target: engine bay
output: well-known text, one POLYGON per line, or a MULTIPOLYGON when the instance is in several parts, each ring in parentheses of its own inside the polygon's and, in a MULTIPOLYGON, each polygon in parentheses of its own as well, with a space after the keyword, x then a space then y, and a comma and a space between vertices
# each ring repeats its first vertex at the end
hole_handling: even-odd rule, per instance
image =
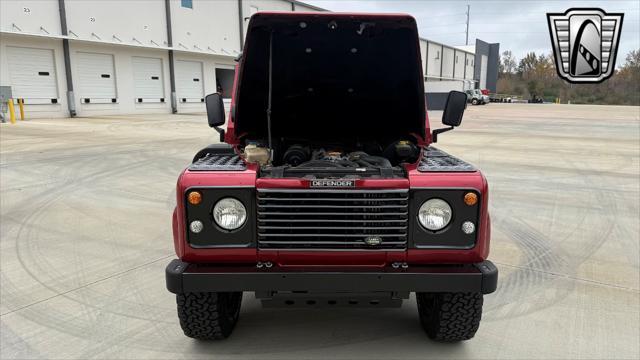
POLYGON ((242 157, 246 162, 260 164, 260 177, 297 177, 313 179, 330 178, 363 178, 367 177, 387 178, 406 177, 402 164, 416 162, 420 153, 419 146, 408 140, 398 140, 383 146, 375 142, 357 143, 351 146, 319 144, 313 144, 301 142, 275 144, 273 150, 260 141, 247 141, 242 153, 242 157))

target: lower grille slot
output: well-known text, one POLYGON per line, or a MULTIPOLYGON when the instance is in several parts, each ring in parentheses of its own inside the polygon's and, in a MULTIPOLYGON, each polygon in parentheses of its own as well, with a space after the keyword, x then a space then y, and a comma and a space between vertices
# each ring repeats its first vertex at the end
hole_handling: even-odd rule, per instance
POLYGON ((401 189, 387 190, 350 190, 324 189, 320 190, 294 189, 258 189, 257 195, 258 225, 258 247, 264 249, 279 249, 306 250, 319 249, 342 250, 406 250, 408 225, 408 190, 401 189))

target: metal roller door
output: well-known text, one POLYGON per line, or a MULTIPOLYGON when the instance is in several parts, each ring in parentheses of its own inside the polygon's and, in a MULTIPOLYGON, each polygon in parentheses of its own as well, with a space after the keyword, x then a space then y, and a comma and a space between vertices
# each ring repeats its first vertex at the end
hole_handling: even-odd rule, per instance
POLYGON ((165 102, 162 59, 158 58, 140 57, 132 57, 135 94, 135 100, 137 103, 156 102, 165 102))
POLYGON ((14 98, 23 98, 27 104, 48 103, 58 103, 58 92, 54 58, 54 52, 50 49, 43 49, 16 47, 6 46, 10 83, 14 98))
POLYGON ((175 63, 176 75, 176 94, 180 102, 202 102, 204 97, 203 82, 203 71, 202 62, 177 60, 175 63))
POLYGON ((108 54, 78 52, 76 61, 78 73, 79 94, 82 103, 113 103, 117 102, 117 97, 113 54, 108 54))

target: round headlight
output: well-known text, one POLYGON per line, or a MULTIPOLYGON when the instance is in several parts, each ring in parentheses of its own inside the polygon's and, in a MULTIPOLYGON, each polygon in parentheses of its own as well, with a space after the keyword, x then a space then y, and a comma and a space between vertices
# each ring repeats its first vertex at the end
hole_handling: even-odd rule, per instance
POLYGON ((223 198, 216 203, 213 210, 213 218, 217 225, 226 230, 235 230, 242 226, 246 220, 247 216, 246 210, 243 204, 239 201, 233 198, 223 198))
POLYGON ((418 217, 420 223, 427 229, 434 231, 440 230, 447 226, 452 217, 452 210, 448 203, 441 199, 434 198, 423 203, 419 210, 418 217))

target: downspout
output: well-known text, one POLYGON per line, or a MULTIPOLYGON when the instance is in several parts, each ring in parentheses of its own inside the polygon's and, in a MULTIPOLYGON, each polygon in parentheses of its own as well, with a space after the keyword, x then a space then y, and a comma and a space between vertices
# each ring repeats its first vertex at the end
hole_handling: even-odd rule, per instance
MULTIPOLYGON (((72 77, 69 44, 69 40, 66 38, 62 40, 63 44, 63 52, 65 67, 65 73, 67 89, 67 96, 68 110, 71 118, 77 115, 76 111, 72 77)), ((59 6, 59 11, 61 27, 61 31, 63 36, 68 36, 68 31, 67 27, 66 14, 65 4, 64 0, 58 0, 59 6)))
POLYGON ((244 24, 243 9, 243 5, 242 0, 238 0, 238 4, 239 24, 240 46, 240 51, 242 52, 244 45, 244 24))
MULTIPOLYGON (((171 48, 169 51, 168 49, 169 65, 169 71, 171 98, 171 109, 173 114, 178 113, 177 105, 177 101, 175 80, 174 57, 174 52, 171 48)), ((167 42, 169 47, 172 48, 173 47, 172 38, 172 28, 170 4, 170 0, 165 0, 165 9, 167 29, 167 42)))

